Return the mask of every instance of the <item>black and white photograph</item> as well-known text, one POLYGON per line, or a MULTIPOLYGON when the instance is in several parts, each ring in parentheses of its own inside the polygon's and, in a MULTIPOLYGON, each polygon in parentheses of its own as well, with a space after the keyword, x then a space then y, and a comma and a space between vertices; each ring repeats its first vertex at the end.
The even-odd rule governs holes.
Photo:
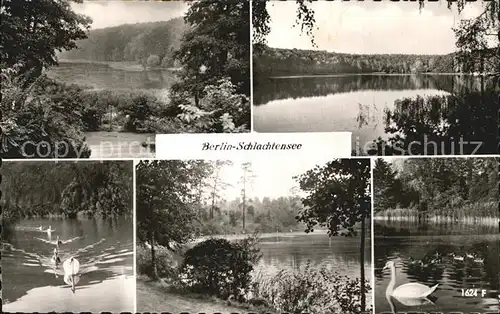
POLYGON ((441 1, 401 1, 253 1, 253 130, 257 132, 352 132, 352 154, 357 156, 366 155, 461 155, 498 153, 497 126, 498 95, 500 91, 499 1, 441 1))
POLYGON ((88 312, 98 313, 103 312, 135 312, 134 241, 133 202, 133 161, 118 161, 44 162, 27 160, 3 162, 2 167, 1 201, 2 239, 2 311, 7 312, 41 313, 88 312))
POLYGON ((250 18, 248 1, 100 1, 61 0, 55 1, 5 0, 1 6, 2 34, 1 69, 2 107, 0 157, 12 159, 33 158, 153 158, 155 154, 155 134, 186 133, 248 133, 251 127, 250 102, 250 18))
POLYGON ((369 159, 322 159, 317 156, 309 159, 254 158, 250 160, 142 160, 136 165, 137 187, 136 197, 137 225, 136 252, 137 290, 137 312, 209 313, 372 313, 371 226, 371 171, 369 159))
POLYGON ((436 313, 498 313, 500 304, 500 243, 498 205, 498 158, 451 157, 447 158, 384 158, 374 160, 373 176, 374 194, 374 233, 375 313, 429 312, 436 313))

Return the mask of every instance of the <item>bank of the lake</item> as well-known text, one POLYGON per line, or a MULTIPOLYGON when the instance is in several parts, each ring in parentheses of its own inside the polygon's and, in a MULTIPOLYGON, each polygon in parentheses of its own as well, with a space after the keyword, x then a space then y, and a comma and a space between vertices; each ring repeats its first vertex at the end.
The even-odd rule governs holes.
MULTIPOLYGON (((248 312, 255 312, 256 308, 247 305, 232 301, 227 301, 192 293, 175 291, 168 286, 164 284, 162 280, 154 281, 140 275, 137 279, 137 312, 156 312, 160 309, 173 313, 219 313, 224 314, 248 312)), ((274 313, 267 309, 265 313, 274 313)))

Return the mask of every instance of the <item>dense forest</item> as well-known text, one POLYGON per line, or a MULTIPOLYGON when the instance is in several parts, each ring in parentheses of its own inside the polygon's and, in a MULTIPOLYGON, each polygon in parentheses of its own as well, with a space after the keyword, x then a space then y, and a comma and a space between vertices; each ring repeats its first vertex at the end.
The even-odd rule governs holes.
POLYGON ((264 46, 259 49, 259 53, 253 55, 254 69, 255 75, 294 75, 307 74, 314 75, 344 73, 393 73, 397 74, 434 72, 432 73, 451 73, 460 72, 459 66, 455 59, 454 54, 442 55, 416 55, 394 54, 378 54, 371 55, 339 53, 315 50, 283 49, 264 46))
POLYGON ((106 162, 57 163, 49 162, 6 162, 2 168, 2 216, 3 222, 14 222, 23 218, 56 216, 75 217, 79 215, 84 215, 88 217, 98 216, 103 217, 132 216, 132 175, 133 167, 131 162, 106 162))
POLYGON ((498 161, 494 158, 419 158, 417 159, 396 159, 392 163, 382 159, 377 159, 373 170, 374 190, 374 211, 378 217, 408 217, 412 219, 442 219, 455 221, 472 219, 474 221, 482 217, 498 217, 498 161))
POLYGON ((59 57, 62 59, 77 60, 100 61, 133 61, 145 66, 151 66, 174 67, 174 52, 180 48, 181 39, 183 34, 187 31, 188 27, 182 18, 180 17, 167 21, 144 23, 128 24, 100 29, 96 29, 89 31, 87 38, 76 42, 78 49, 62 52, 59 57))

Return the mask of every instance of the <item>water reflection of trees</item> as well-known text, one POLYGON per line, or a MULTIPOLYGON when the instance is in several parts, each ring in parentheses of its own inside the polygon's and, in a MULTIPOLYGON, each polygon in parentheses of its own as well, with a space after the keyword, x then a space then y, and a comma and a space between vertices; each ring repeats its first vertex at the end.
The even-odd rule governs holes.
POLYGON ((464 93, 453 95, 410 98, 401 99, 396 101, 392 110, 386 109, 385 126, 385 131, 390 137, 386 140, 379 138, 369 154, 386 155, 457 155, 480 154, 493 154, 497 152, 497 112, 499 107, 498 90, 487 90, 489 91, 464 93))
POLYGON ((491 225, 480 225, 482 224, 472 225, 468 223, 456 222, 449 222, 445 221, 440 223, 416 223, 416 221, 407 221, 403 220, 399 221, 378 220, 374 222, 374 231, 375 235, 384 235, 399 236, 422 235, 443 235, 486 234, 496 234, 498 230, 497 226, 491 225))
POLYGON ((273 79, 269 78, 254 83, 254 105, 262 105, 274 100, 293 98, 293 99, 307 97, 325 96, 333 94, 369 90, 386 90, 384 91, 401 90, 432 89, 445 91, 451 93, 463 93, 468 91, 479 90, 480 86, 480 80, 471 76, 445 75, 345 75, 347 76, 324 77, 280 78, 273 79))

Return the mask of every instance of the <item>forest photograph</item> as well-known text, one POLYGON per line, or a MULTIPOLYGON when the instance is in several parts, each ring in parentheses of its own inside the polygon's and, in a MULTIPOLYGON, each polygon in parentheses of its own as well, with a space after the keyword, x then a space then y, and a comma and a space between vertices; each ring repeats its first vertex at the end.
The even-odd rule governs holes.
POLYGON ((500 70, 500 1, 409 2, 279 1, 255 1, 252 8, 253 50, 253 130, 257 132, 352 132, 352 155, 461 155, 497 153, 497 116, 500 70))
POLYGON ((369 159, 332 159, 316 157, 301 160, 261 159, 246 160, 141 160, 136 167, 137 188, 136 195, 137 230, 136 234, 137 312, 151 312, 165 309, 172 312, 239 313, 244 312, 269 313, 371 313, 372 305, 371 230, 371 172, 369 159))
POLYGON ((87 312, 134 312, 135 302, 133 195, 133 161, 108 161, 102 162, 86 160, 79 163, 23 160, 2 162, 1 202, 2 240, 1 248, 2 262, 2 309, 6 312, 42 313, 87 312))
POLYGON ((250 18, 248 1, 159 1, 6 0, 1 3, 2 48, 1 53, 2 115, 0 123, 0 156, 4 158, 112 158, 155 157, 155 134, 184 133, 231 133, 250 132, 250 18))
POLYGON ((498 158, 474 157, 396 158, 375 159, 373 164, 374 218, 373 226, 374 234, 375 308, 377 313, 422 312, 499 312, 498 298, 500 287, 500 241, 498 213, 498 158), (470 288, 469 296, 464 294, 470 288))

